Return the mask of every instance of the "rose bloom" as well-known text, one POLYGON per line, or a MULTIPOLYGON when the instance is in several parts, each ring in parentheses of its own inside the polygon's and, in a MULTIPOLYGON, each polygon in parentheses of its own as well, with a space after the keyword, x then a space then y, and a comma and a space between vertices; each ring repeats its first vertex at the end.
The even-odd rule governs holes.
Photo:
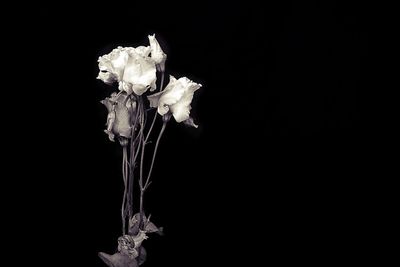
POLYGON ((110 97, 105 99, 100 102, 105 105, 108 111, 107 122, 107 128, 105 131, 108 135, 110 140, 113 141, 115 136, 127 138, 130 138, 132 129, 131 124, 131 118, 135 117, 136 111, 136 102, 132 101, 129 97, 125 92, 118 94, 114 92, 110 97))
POLYGON ((190 116, 191 103, 193 98, 194 92, 199 89, 202 85, 194 82, 185 77, 177 79, 171 75, 169 83, 163 91, 149 96, 148 97, 151 107, 156 107, 159 114, 163 116, 165 115, 172 114, 172 115, 178 123, 184 122, 192 126, 197 127, 193 122, 190 116))
POLYGON ((165 67, 166 54, 164 53, 154 35, 148 35, 150 46, 140 46, 135 48, 131 47, 118 47, 114 49, 108 54, 99 57, 98 62, 100 71, 97 78, 107 84, 111 84, 115 82, 119 82, 119 90, 127 92, 129 94, 134 93, 137 95, 141 95, 148 90, 153 91, 156 89, 156 70, 164 71, 165 67))
POLYGON ((100 72, 97 78, 108 84, 115 82, 119 82, 119 89, 124 91, 129 94, 134 93, 137 95, 141 95, 149 89, 152 91, 156 89, 156 64, 152 58, 149 55, 151 51, 150 47, 145 47, 141 46, 136 48, 128 47, 119 47, 115 49, 110 53, 98 58, 100 72))

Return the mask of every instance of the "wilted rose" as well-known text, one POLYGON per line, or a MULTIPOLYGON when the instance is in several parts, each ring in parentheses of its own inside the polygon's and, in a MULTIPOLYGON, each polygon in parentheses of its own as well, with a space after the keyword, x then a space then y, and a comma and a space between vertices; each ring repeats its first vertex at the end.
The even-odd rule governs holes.
POLYGON ((136 103, 124 92, 117 94, 118 93, 113 93, 110 98, 106 98, 100 102, 105 105, 108 111, 107 122, 107 128, 105 131, 108 135, 110 140, 113 141, 115 136, 126 138, 130 138, 132 129, 131 124, 131 119, 136 113, 136 103))

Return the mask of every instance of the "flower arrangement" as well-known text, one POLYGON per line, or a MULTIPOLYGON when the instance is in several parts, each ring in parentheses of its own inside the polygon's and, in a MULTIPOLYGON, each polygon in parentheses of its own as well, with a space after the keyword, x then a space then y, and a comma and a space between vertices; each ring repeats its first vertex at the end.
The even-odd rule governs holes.
POLYGON ((146 251, 141 243, 148 238, 148 233, 157 233, 162 234, 162 228, 154 225, 150 220, 150 215, 146 216, 144 208, 144 196, 151 183, 151 177, 156 156, 160 141, 168 123, 173 117, 176 122, 183 123, 192 127, 197 127, 190 115, 191 104, 194 94, 202 85, 194 82, 185 77, 177 78, 169 76, 169 82, 164 88, 165 65, 167 57, 154 35, 148 35, 149 46, 129 47, 117 47, 108 54, 99 57, 98 62, 100 71, 97 78, 109 85, 118 84, 118 92, 114 92, 101 102, 108 110, 107 122, 105 132, 111 141, 117 140, 122 148, 122 174, 124 189, 121 208, 122 234, 118 239, 118 251, 112 255, 100 252, 99 256, 109 267, 135 267, 141 265, 146 259, 146 251), (148 147, 151 134, 155 127, 155 122, 161 116, 162 124, 155 145, 148 147), (147 149, 152 153, 150 167, 146 169, 144 162, 147 149), (139 197, 139 207, 135 209, 134 204, 134 197, 139 197), (139 196, 134 195, 134 186, 138 186, 139 196), (160 82, 157 81, 157 73, 160 78, 160 82))

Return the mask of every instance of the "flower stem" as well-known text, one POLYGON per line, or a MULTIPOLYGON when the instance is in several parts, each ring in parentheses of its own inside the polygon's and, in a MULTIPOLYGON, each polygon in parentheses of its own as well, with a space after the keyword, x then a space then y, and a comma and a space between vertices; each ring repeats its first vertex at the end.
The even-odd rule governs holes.
MULTIPOLYGON (((149 138, 154 126, 155 122, 157 118, 157 110, 156 108, 154 115, 154 119, 153 117, 152 123, 149 129, 145 139, 145 143, 147 143, 148 139, 149 138)), ((164 72, 162 72, 161 77, 160 87, 160 91, 164 90, 163 89, 162 86, 163 88, 164 80, 164 72)))
POLYGON ((140 215, 139 228, 142 229, 143 229, 144 225, 144 219, 143 221, 144 215, 144 206, 143 202, 144 198, 144 190, 141 189, 140 192, 140 215))
POLYGON ((144 213, 143 206, 143 193, 144 195, 143 188, 143 177, 144 165, 145 145, 146 145, 144 135, 145 121, 145 117, 144 106, 141 98, 139 98, 141 103, 140 104, 140 113, 141 111, 140 118, 140 123, 141 131, 139 141, 139 145, 141 145, 141 150, 140 167, 139 188, 140 186, 140 216, 139 227, 143 226, 142 225, 144 213))
POLYGON ((123 235, 127 232, 125 232, 126 216, 126 210, 125 206, 126 206, 127 190, 127 146, 123 146, 123 153, 122 166, 122 170, 124 185, 124 190, 122 204, 121 210, 122 224, 122 233, 123 235))
POLYGON ((164 70, 161 74, 160 90, 161 92, 163 90, 163 87, 162 89, 164 82, 164 73, 165 75, 164 70))
MULTIPOLYGON (((167 123, 168 122, 164 122, 161 129, 157 139, 153 154, 152 160, 149 172, 146 179, 145 185, 143 187, 143 177, 142 175, 139 183, 140 185, 140 215, 139 228, 142 229, 144 228, 144 195, 146 190, 150 184, 151 183, 150 179, 152 172, 157 152, 161 138, 165 130, 167 123)), ((141 160, 141 166, 143 166, 143 160, 141 160)), ((145 143, 144 145, 143 143, 143 148, 144 148, 145 143)), ((143 154, 143 149, 142 151, 143 154)))
POLYGON ((164 132, 167 124, 167 122, 164 122, 161 129, 157 139, 153 154, 152 160, 150 168, 148 175, 146 179, 146 182, 144 188, 145 190, 148 187, 154 164, 158 148, 159 144, 159 143, 164 132))
POLYGON ((140 147, 137 146, 136 137, 137 139, 136 132, 136 128, 138 124, 138 120, 140 112, 139 105, 139 101, 138 103, 137 98, 131 95, 131 102, 133 97, 136 104, 135 116, 131 118, 131 125, 133 125, 131 129, 130 148, 130 153, 128 173, 128 191, 127 195, 128 205, 128 218, 131 218, 133 215, 133 200, 134 178, 134 172, 136 164, 136 151, 140 150, 140 147))
MULTIPOLYGON (((139 96, 138 112, 140 112, 139 118, 140 122, 140 134, 138 147, 142 146, 141 147, 140 172, 139 184, 140 188, 140 215, 139 228, 143 229, 144 225, 144 194, 146 190, 150 183, 150 179, 157 151, 161 137, 166 127, 166 123, 163 123, 162 127, 159 134, 154 150, 151 165, 146 180, 145 184, 143 185, 144 160, 145 152, 145 148, 152 131, 154 127, 157 116, 157 111, 155 111, 153 119, 149 129, 146 134, 146 136, 144 135, 144 131, 146 123, 145 111, 143 103, 143 99, 139 96)), ((162 72, 161 77, 160 87, 160 91, 164 90, 163 89, 164 81, 164 72, 162 72)), ((134 159, 135 162, 136 155, 134 159)))
MULTIPOLYGON (((140 176, 139 181, 140 187, 142 190, 143 178, 143 169, 145 150, 145 144, 146 146, 144 135, 143 133, 145 125, 145 117, 144 119, 145 113, 143 112, 141 112, 140 119, 141 135, 139 141, 141 144, 142 145, 141 150, 140 169, 140 176)), ((142 110, 143 106, 143 105, 140 105, 142 110)))

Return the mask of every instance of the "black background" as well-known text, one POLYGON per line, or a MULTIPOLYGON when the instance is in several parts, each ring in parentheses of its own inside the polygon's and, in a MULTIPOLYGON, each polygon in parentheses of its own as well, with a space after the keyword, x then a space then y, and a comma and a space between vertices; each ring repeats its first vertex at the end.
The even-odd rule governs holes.
MULTIPOLYGON (((315 1, 307 3, 296 1, 278 1, 270 3, 200 1, 181 4, 132 1, 128 4, 111 2, 97 5, 59 4, 37 5, 22 12, 18 18, 24 18, 21 28, 27 37, 21 39, 17 29, 6 44, 21 46, 26 63, 24 78, 29 81, 23 102, 33 111, 25 115, 24 124, 30 135, 24 138, 25 168, 15 167, 26 174, 21 192, 27 198, 20 210, 29 226, 24 223, 20 226, 35 240, 44 241, 47 245, 33 246, 46 256, 32 257, 34 261, 52 265, 105 266, 97 256, 97 251, 114 252, 120 231, 120 203, 122 195, 122 179, 120 173, 121 150, 118 144, 109 142, 103 131, 106 118, 106 110, 99 102, 115 89, 97 80, 97 58, 111 51, 114 47, 147 45, 147 35, 154 32, 168 56, 167 73, 177 77, 186 76, 204 85, 196 94, 191 115, 201 127, 192 129, 170 122, 161 144, 154 172, 154 181, 147 196, 146 209, 156 224, 165 227, 165 237, 153 236, 145 243, 149 256, 146 266, 235 265, 254 266, 271 264, 277 260, 282 263, 321 263, 340 262, 346 256, 353 255, 363 227, 357 218, 362 209, 362 187, 360 171, 368 172, 368 166, 363 165, 366 139, 362 108, 365 88, 369 85, 368 63, 369 59, 368 35, 369 27, 365 20, 365 6, 334 1, 315 1), (56 265, 49 257, 55 255, 56 265)), ((21 85, 18 75, 14 85, 21 85)))

